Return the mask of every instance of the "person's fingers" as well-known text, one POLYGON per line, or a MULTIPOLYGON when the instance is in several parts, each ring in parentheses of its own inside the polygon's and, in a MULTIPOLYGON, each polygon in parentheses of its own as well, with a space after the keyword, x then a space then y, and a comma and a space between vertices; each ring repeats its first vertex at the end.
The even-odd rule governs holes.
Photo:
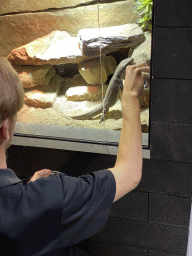
POLYGON ((146 66, 148 67, 141 67, 140 70, 142 72, 150 73, 150 67, 146 66))
POLYGON ((49 177, 47 176, 51 175, 51 171, 48 169, 45 169, 35 172, 31 179, 28 181, 34 181, 40 178, 45 177, 49 177))
POLYGON ((45 175, 50 174, 52 172, 48 169, 43 169, 37 172, 37 173, 42 176, 45 175))
POLYGON ((150 73, 150 67, 145 63, 139 63, 139 64, 127 66, 127 70, 126 74, 128 77, 128 74, 133 73, 138 74, 136 75, 141 75, 143 72, 151 74, 150 73))
POLYGON ((147 62, 139 62, 139 63, 131 65, 130 65, 127 67, 132 66, 134 68, 139 68, 146 67, 150 67, 145 63, 147 62))
POLYGON ((150 79, 150 73, 142 72, 142 76, 143 76, 145 82, 149 77, 150 79))

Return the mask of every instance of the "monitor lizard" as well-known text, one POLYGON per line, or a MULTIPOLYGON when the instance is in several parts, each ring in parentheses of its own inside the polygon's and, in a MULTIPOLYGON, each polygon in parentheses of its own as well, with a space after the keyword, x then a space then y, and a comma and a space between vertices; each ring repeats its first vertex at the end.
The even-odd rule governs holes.
POLYGON ((123 90, 123 85, 121 77, 122 72, 123 72, 128 64, 132 64, 131 63, 133 59, 131 58, 126 58, 119 63, 110 81, 104 98, 103 102, 101 103, 92 110, 84 114, 77 116, 71 116, 71 118, 77 119, 79 120, 92 118, 94 116, 102 112, 102 113, 99 124, 100 123, 104 121, 105 114, 108 112, 109 108, 113 106, 116 102, 118 98, 118 95, 119 89, 123 90))

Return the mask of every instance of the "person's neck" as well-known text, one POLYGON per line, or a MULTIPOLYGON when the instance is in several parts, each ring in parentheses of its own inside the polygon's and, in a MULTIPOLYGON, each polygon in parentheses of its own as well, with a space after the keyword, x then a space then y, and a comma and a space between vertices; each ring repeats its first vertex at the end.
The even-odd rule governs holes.
POLYGON ((7 169, 6 154, 4 151, 4 149, 3 151, 1 147, 0 149, 0 169, 7 169))

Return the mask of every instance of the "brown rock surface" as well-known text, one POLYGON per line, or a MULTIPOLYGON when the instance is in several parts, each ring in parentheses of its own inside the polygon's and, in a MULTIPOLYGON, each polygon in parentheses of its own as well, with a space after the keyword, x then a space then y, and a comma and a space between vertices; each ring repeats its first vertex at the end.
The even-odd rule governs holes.
POLYGON ((83 4, 88 4, 93 0, 64 0, 66 1, 60 0, 45 0, 41 1, 37 0, 30 1, 26 0, 11 0, 7 1, 2 1, 1 3, 0 10, 0 14, 24 12, 35 11, 44 10, 54 8, 63 8, 77 6, 83 4))
POLYGON ((64 78, 56 74, 51 80, 48 86, 42 85, 43 86, 38 86, 33 89, 25 89, 25 104, 36 108, 47 108, 52 107, 55 100, 64 82, 64 78))
POLYGON ((142 132, 144 133, 148 133, 149 131, 149 107, 145 108, 141 108, 141 110, 140 114, 141 120, 142 132))
POLYGON ((48 85, 51 79, 55 74, 56 72, 54 67, 50 65, 46 65, 37 67, 31 66, 13 66, 14 68, 18 73, 23 85, 23 88, 31 88, 40 85, 48 85))
POLYGON ((133 64, 143 62, 141 61, 146 61, 147 64, 150 65, 151 57, 151 43, 152 37, 151 33, 147 32, 145 34, 144 32, 145 40, 145 41, 138 45, 137 45, 131 49, 130 50, 128 57, 134 58, 133 59, 133 64))
POLYGON ((7 59, 14 65, 45 65, 47 64, 56 65, 68 63, 78 63, 85 60, 90 59, 83 56, 78 46, 78 37, 71 37, 67 32, 63 31, 53 31, 53 32, 28 44, 16 49, 13 49, 11 53, 8 55, 7 59))
MULTIPOLYGON (((101 82, 101 67, 100 58, 97 58, 92 60, 80 63, 78 66, 79 72, 87 83, 93 85, 102 83, 101 82)), ((112 56, 110 56, 102 55, 101 59, 102 65, 102 82, 105 83, 110 75, 114 73, 117 67, 117 63, 114 57, 112 56)))
POLYGON ((145 89, 145 87, 141 95, 139 100, 140 104, 140 106, 141 108, 146 107, 150 106, 149 105, 150 95, 150 90, 149 89, 145 89))
MULTIPOLYGON (((71 36, 76 37, 80 29, 87 28, 94 28, 98 27, 98 13, 97 4, 91 5, 65 9, 49 10, 42 12, 27 13, 10 15, 4 15, 0 16, 0 44, 1 56, 6 57, 14 49, 22 46, 27 44, 52 32, 56 30, 63 31, 67 31, 71 36)), ((128 1, 120 1, 112 3, 100 4, 99 7, 100 26, 103 27, 116 26, 128 23, 134 23, 138 19, 138 15, 133 12, 133 4, 134 0, 128 1)), ((10 1, 4 1, 9 5, 10 1)), ((69 3, 74 1, 68 0, 69 3)), ((28 5, 32 4, 32 0, 28 5)), ((38 1, 39 3, 44 1, 38 1)), ((65 1, 62 1, 64 5, 65 1)), ((53 1, 49 1, 50 3, 53 1)))
MULTIPOLYGON (((82 101, 86 100, 93 101, 98 101, 102 99, 102 87, 97 85, 98 86, 88 85, 88 84, 84 86, 78 86, 72 87, 68 89, 65 95, 68 100, 71 101, 82 101)), ((107 89, 107 85, 105 83, 103 86, 103 95, 105 95, 107 89)))
POLYGON ((130 24, 123 24, 125 25, 107 27, 101 28, 85 29, 81 29, 78 34, 80 48, 83 54, 84 55, 89 57, 92 56, 98 56, 100 52, 100 47, 101 49, 102 54, 107 54, 115 51, 121 48, 125 48, 132 47, 137 45, 145 40, 144 34, 142 30, 137 24, 133 23, 128 23, 130 24))

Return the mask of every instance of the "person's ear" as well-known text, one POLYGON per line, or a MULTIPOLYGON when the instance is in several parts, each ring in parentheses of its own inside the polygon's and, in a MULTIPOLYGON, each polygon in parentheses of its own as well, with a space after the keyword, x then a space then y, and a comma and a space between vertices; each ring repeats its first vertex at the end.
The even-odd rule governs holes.
POLYGON ((9 139, 9 120, 7 119, 5 120, 4 120, 0 127, 0 139, 3 140, 8 141, 9 139))

